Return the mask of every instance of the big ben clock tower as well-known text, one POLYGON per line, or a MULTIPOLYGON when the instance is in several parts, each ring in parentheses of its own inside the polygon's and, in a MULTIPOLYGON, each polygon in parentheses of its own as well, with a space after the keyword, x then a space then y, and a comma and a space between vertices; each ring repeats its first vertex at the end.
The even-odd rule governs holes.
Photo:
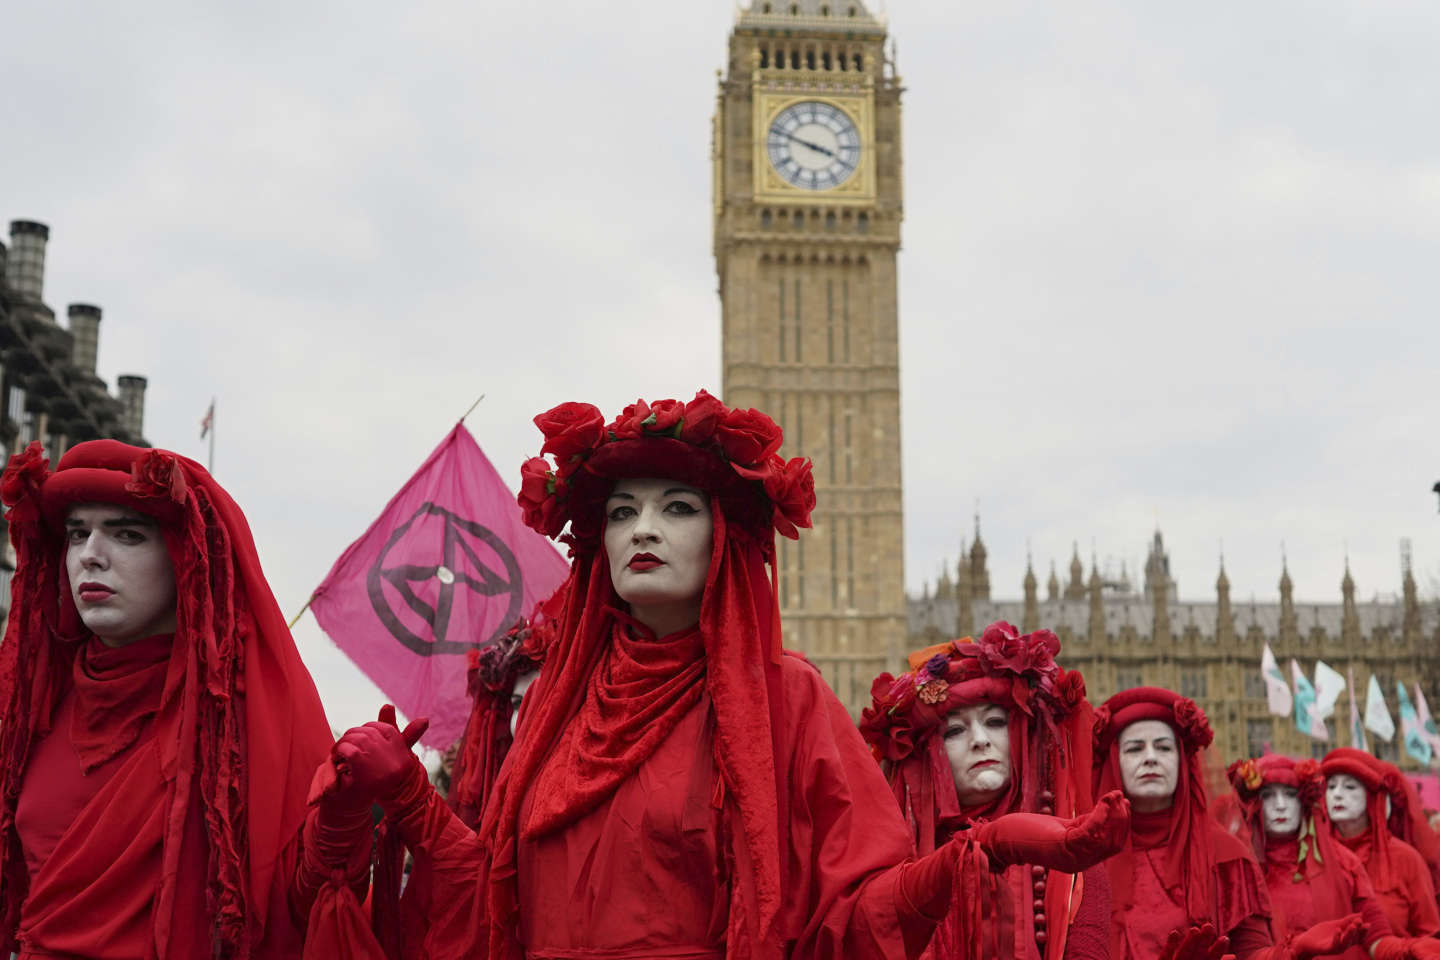
POLYGON ((714 119, 714 246, 722 311, 723 389, 727 405, 764 409, 784 426, 787 455, 813 458, 818 500, 813 529, 779 546, 779 585, 786 645, 806 652, 853 713, 866 703, 874 675, 899 667, 905 636, 896 262, 901 218, 900 81, 885 61, 886 26, 858 0, 753 1, 737 15, 714 119))

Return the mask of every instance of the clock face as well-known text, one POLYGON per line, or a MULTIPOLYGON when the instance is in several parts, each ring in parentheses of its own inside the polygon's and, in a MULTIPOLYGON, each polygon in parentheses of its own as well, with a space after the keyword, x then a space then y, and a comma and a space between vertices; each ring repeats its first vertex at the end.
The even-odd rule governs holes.
POLYGON ((849 115, 837 106, 817 101, 805 101, 793 104, 779 113, 770 125, 767 136, 767 150, 771 164, 786 181, 799 188, 818 191, 828 190, 845 182, 857 169, 861 148, 859 132, 849 115))

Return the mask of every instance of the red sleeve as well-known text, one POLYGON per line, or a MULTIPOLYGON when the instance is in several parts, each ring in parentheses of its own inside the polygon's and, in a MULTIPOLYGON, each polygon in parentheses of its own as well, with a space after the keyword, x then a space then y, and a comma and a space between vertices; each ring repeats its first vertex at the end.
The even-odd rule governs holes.
POLYGON ((1404 850, 1410 854, 1401 861, 1392 851, 1392 856, 1397 862, 1397 868, 1402 861, 1405 869, 1405 885, 1410 902, 1410 936, 1432 936, 1440 931, 1440 911, 1437 907, 1436 892, 1431 880, 1428 866, 1419 853, 1407 845, 1396 844, 1391 850, 1404 850))
POLYGON ((1228 932, 1232 951, 1238 960, 1257 960, 1268 957, 1274 944, 1268 918, 1260 914, 1254 914, 1245 918, 1228 932))
MULTIPOLYGON (((791 658, 782 659, 786 709, 790 801, 788 892, 779 918, 783 938, 793 944, 786 954, 793 960, 828 960, 839 955, 854 960, 895 960, 917 956, 928 944, 937 922, 908 897, 900 881, 914 857, 913 843, 892 793, 847 712, 813 668, 791 658)), ((914 899, 923 899, 920 891, 910 891, 914 899)))
POLYGON ((1362 941, 1367 948, 1383 937, 1392 935, 1394 932, 1375 894, 1367 872, 1357 859, 1352 856, 1346 866, 1352 878, 1353 887, 1352 910, 1361 914, 1365 929, 1365 933, 1362 941))
POLYGON ((1102 863, 1084 872, 1082 893, 1079 907, 1069 929, 1064 954, 1065 960, 1110 960, 1109 935, 1112 908, 1107 868, 1102 863))

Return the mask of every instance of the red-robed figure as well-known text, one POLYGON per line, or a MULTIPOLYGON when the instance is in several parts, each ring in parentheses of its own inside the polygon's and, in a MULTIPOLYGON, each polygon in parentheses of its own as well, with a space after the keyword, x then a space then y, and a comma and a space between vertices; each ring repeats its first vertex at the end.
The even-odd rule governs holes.
POLYGON ((9 621, 0 655, 0 954, 40 958, 298 958, 310 904, 323 880, 319 868, 307 870, 299 836, 311 772, 330 749, 331 737, 319 699, 261 571, 250 531, 238 506, 200 465, 174 454, 103 440, 75 445, 51 472, 38 444, 12 458, 1 487, 17 559, 9 621))
POLYGON ((1440 917, 1428 866, 1421 854, 1390 832, 1385 809, 1389 796, 1381 763, 1366 752, 1351 748, 1338 748, 1327 754, 1321 764, 1321 773, 1325 778, 1325 814, 1336 839, 1363 862, 1377 897, 1395 934, 1404 937, 1431 937, 1440 931, 1440 917))
MULTIPOLYGON (((1021 636, 1008 622, 988 626, 978 642, 966 637, 911 654, 911 670, 897 679, 882 673, 873 686, 873 705, 865 710, 859 727, 877 755, 922 855, 957 837, 979 837, 982 856, 967 858, 929 952, 937 960, 1107 960, 1110 913, 1109 882, 1103 866, 1064 870, 1008 860, 982 841, 993 821, 1017 812, 1071 817, 1091 810, 1092 713, 1081 674, 1058 667, 1059 639, 1047 629, 1021 636)), ((1125 805, 1117 792, 1106 803, 1125 805)), ((1062 855, 1063 842, 1050 855, 1062 855)))
POLYGON ((954 844, 916 862, 911 839, 885 782, 846 712, 811 664, 783 652, 774 582, 775 532, 794 538, 808 522, 815 498, 808 460, 780 458, 781 432, 771 419, 754 410, 731 410, 703 391, 688 403, 638 401, 609 424, 591 404, 565 403, 535 419, 545 437, 542 455, 523 465, 520 502, 530 524, 550 537, 566 532, 574 560, 545 666, 522 706, 518 735, 473 834, 435 795, 395 728, 376 723, 348 732, 337 746, 338 792, 377 796, 419 862, 428 861, 436 886, 423 942, 404 946, 408 956, 525 958, 897 958, 920 953, 954 884, 958 854, 954 844))
POLYGON ((1230 833, 1209 816, 1201 753, 1214 740, 1205 713, 1193 701, 1166 689, 1144 687, 1121 691, 1096 710, 1095 780, 1099 791, 1122 787, 1132 806, 1130 846, 1108 862, 1114 908, 1111 929, 1112 960, 1150 960, 1175 953, 1175 932, 1206 926, 1213 936, 1227 937, 1237 960, 1301 960, 1343 951, 1362 936, 1361 919, 1353 915, 1321 923, 1287 944, 1274 945, 1270 925, 1270 907, 1265 881, 1250 844, 1230 833))
POLYGON ((1272 924, 1277 941, 1286 942, 1322 922, 1358 913, 1365 929, 1359 942, 1339 955, 1350 960, 1405 960, 1440 956, 1440 942, 1431 938, 1414 939, 1394 936, 1361 861, 1335 839, 1326 824, 1323 807, 1324 779, 1315 760, 1296 761, 1281 755, 1271 754, 1233 763, 1228 772, 1245 819, 1245 831, 1263 868, 1272 906, 1272 924))

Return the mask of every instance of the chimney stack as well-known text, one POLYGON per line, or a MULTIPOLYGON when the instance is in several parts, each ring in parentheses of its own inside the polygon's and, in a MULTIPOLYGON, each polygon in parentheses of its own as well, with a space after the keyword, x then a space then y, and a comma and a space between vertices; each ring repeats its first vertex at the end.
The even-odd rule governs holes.
POLYGON ((43 300, 43 289, 45 256, 49 233, 49 228, 42 223, 23 220, 15 220, 10 223, 11 247, 6 266, 6 276, 9 287, 23 297, 37 301, 43 300))
POLYGON ((136 375, 122 375, 117 376, 117 389, 123 410, 121 416, 121 427, 129 435, 127 439, 132 442, 138 442, 143 435, 144 399, 147 383, 146 377, 136 375))
POLYGON ((69 327, 73 338, 72 361, 76 367, 88 373, 95 374, 97 360, 99 327, 103 311, 97 306, 87 304, 75 303, 68 306, 69 327))

